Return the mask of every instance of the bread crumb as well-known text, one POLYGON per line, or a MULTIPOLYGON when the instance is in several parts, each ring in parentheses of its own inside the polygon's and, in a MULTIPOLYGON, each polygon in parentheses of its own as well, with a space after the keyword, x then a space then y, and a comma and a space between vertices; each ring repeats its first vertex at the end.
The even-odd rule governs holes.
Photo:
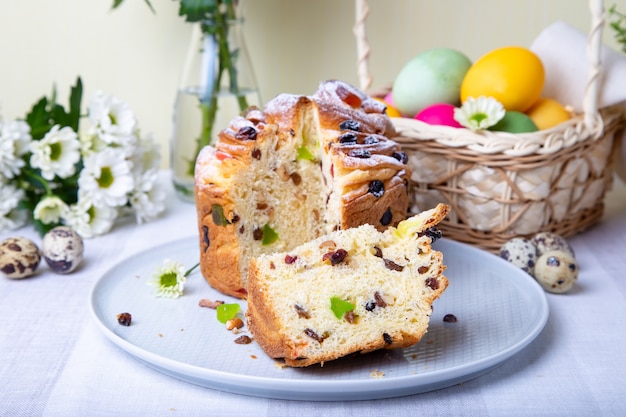
POLYGON ((384 372, 380 371, 379 371, 376 369, 370 372, 370 376, 373 378, 379 379, 384 377, 384 372))

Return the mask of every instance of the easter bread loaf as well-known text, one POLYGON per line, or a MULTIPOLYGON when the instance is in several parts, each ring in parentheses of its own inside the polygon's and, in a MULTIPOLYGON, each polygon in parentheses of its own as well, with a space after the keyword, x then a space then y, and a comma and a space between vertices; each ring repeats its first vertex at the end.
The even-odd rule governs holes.
POLYGON ((313 96, 282 94, 267 103, 263 109, 253 108, 231 121, 230 125, 219 133, 219 138, 215 145, 205 147, 197 158, 195 172, 195 196, 197 211, 201 272, 210 285, 223 293, 245 299, 247 291, 247 270, 250 259, 265 253, 284 251, 335 230, 341 230, 368 223, 380 230, 395 225, 406 217, 408 205, 407 187, 410 174, 406 165, 407 157, 392 139, 396 132, 385 112, 385 106, 349 84, 338 81, 322 82, 313 96))
POLYGON ((449 206, 440 203, 434 208, 411 217, 381 233, 369 224, 334 232, 306 243, 286 252, 267 254, 252 259, 248 273, 248 307, 246 313, 248 328, 264 351, 272 358, 283 359, 288 366, 302 367, 333 360, 357 352, 365 353, 380 349, 405 348, 418 342, 427 331, 433 301, 441 295, 448 285, 444 272, 443 255, 430 246, 441 235, 434 226, 442 220, 449 211, 449 206))

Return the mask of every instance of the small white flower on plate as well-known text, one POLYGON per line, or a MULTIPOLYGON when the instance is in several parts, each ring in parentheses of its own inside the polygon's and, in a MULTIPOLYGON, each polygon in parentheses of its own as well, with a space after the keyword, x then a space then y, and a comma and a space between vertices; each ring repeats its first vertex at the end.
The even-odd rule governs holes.
POLYGON ((460 108, 455 108, 454 113, 454 119, 463 126, 472 130, 483 130, 494 125, 503 118, 505 114, 505 110, 502 104, 492 97, 481 96, 477 98, 470 97, 464 102, 460 108))
POLYGON ((32 154, 30 159, 30 163, 32 167, 41 169, 41 176, 47 180, 52 181, 56 175, 61 178, 66 178, 74 174, 76 170, 76 164, 80 159, 80 143, 75 132, 68 126, 62 128, 58 125, 54 125, 51 129, 41 140, 35 140, 31 142, 29 147, 32 154))
POLYGON ((127 203, 128 199, 128 194, 134 189, 134 182, 131 171, 131 163, 124 158, 124 153, 116 148, 107 148, 101 152, 92 154, 84 159, 84 167, 80 174, 78 181, 80 192, 86 194, 97 204, 105 204, 112 207, 121 206, 127 203))
POLYGON ((181 262, 165 259, 161 267, 160 267, 153 273, 149 284, 154 286, 156 290, 156 295, 160 297, 177 298, 183 294, 187 274, 184 266, 181 262))
POLYGON ((19 174, 21 169, 25 164, 21 156, 27 152, 31 141, 30 128, 26 122, 20 121, 12 121, 4 123, 0 119, 0 174, 10 179, 19 174))

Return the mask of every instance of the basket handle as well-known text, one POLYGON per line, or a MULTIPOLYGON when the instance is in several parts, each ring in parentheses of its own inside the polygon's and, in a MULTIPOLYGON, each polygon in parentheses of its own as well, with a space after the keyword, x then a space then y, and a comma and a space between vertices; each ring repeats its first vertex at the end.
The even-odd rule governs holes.
MULTIPOLYGON (((600 58, 602 46, 602 33, 605 22, 605 16, 603 4, 603 0, 589 0, 589 6, 591 14, 591 29, 588 37, 587 54, 590 68, 585 89, 583 107, 585 114, 584 121, 587 126, 592 127, 600 122, 598 105, 602 67, 600 58)), ((367 0, 355 0, 356 10, 356 19, 353 31, 356 38, 357 48, 357 72, 359 79, 360 88, 365 91, 369 90, 373 81, 369 66, 369 60, 371 49, 367 38, 366 21, 369 14, 369 8, 367 0)))
POLYGON ((369 58, 371 49, 367 39, 366 28, 366 21, 369 14, 369 8, 367 0, 355 0, 356 12, 356 21, 353 30, 357 44, 357 73, 359 77, 359 81, 361 90, 366 91, 371 87, 373 80, 369 67, 369 58))
POLYGON ((602 38, 602 33, 605 22, 605 17, 603 4, 603 0, 589 0, 589 4, 591 15, 591 27, 588 39, 588 43, 587 54, 589 62, 589 72, 585 89, 583 106, 584 114, 584 121, 587 126, 591 128, 600 122, 598 105, 600 88, 602 67, 601 60, 602 38))

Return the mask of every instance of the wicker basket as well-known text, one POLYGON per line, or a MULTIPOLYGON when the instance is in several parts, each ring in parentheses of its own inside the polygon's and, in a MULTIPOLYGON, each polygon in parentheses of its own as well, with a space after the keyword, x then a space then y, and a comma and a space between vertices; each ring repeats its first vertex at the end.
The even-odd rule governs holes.
MULTIPOLYGON (((486 131, 475 132, 471 130, 429 125, 410 118, 391 118, 400 136, 394 139, 399 142, 409 157, 409 165, 412 170, 411 211, 415 212, 429 208, 440 202, 448 203, 453 210, 439 226, 446 237, 495 252, 508 240, 517 236, 530 236, 541 231, 551 231, 567 237, 584 230, 600 219, 603 213, 603 197, 612 184, 613 176, 612 156, 615 144, 626 122, 626 116, 621 105, 598 109, 597 104, 600 64, 601 32, 604 24, 602 1, 591 0, 592 28, 589 38, 590 76, 583 105, 584 113, 553 128, 531 133, 517 134, 486 131)), ((357 23, 355 30, 360 59, 359 70, 362 88, 372 81, 363 60, 367 61, 369 52, 360 22, 367 16, 367 6, 364 1, 357 1, 357 23)))

